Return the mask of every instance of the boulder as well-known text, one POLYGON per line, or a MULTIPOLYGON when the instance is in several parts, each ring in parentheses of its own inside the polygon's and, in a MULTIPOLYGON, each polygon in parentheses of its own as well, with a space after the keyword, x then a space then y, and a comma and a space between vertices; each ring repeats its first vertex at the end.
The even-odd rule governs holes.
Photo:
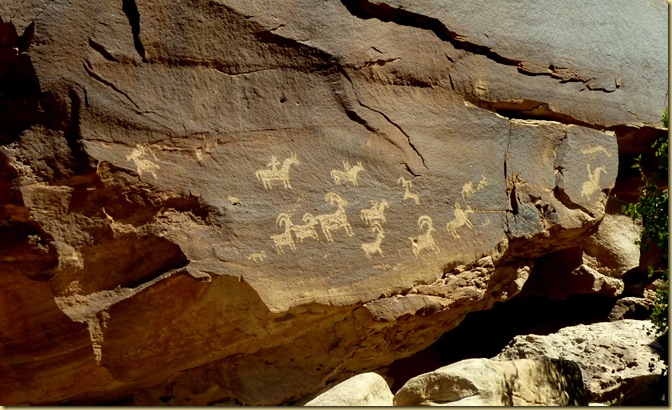
POLYGON ((379 375, 375 373, 365 373, 350 378, 342 382, 322 393, 305 404, 307 406, 393 406, 393 395, 386 381, 379 375))
POLYGON ((495 361, 487 359, 467 359, 412 378, 394 395, 394 406, 442 405, 447 406, 554 406, 587 405, 584 394, 584 388, 581 371, 577 364, 567 360, 551 359, 542 357, 537 359, 524 359, 509 361, 495 361))
POLYGON ((656 389, 663 367, 661 360, 662 347, 655 336, 649 333, 654 328, 650 321, 625 319, 617 321, 580 325, 564 328, 556 333, 544 336, 534 335, 526 335, 516 336, 493 360, 511 360, 541 356, 566 359, 578 363, 582 370, 587 392, 587 397, 590 402, 641 405, 653 403, 658 399, 656 389))
POLYGON ((7 0, 0 2, 0 266, 0 403, 11 405, 83 404, 194 405, 224 404, 271 405, 296 403, 351 375, 372 371, 423 349, 473 311, 487 309, 520 293, 538 257, 573 246, 598 228, 618 172, 618 144, 624 137, 665 134, 658 124, 667 79, 667 8, 662 1, 569 2, 500 4, 484 1, 349 0, 320 2, 305 0, 261 1, 221 0, 215 1, 129 0, 96 3, 82 0, 7 0))

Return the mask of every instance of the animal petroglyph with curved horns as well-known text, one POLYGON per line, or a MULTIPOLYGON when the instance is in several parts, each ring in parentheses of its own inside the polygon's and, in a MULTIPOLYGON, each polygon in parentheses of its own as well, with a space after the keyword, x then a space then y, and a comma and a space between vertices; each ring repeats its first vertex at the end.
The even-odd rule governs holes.
POLYGON ((439 248, 432 237, 432 232, 435 231, 431 217, 423 215, 418 218, 418 225, 420 229, 425 229, 425 233, 418 235, 418 236, 409 238, 412 243, 412 251, 415 257, 418 258, 421 251, 425 249, 432 250, 436 253, 440 252, 439 248))
POLYGON ((416 203, 416 205, 419 205, 419 196, 416 194, 411 192, 410 190, 412 187, 412 181, 408 180, 406 180, 402 175, 397 181, 397 183, 401 184, 403 186, 404 190, 404 194, 402 199, 413 199, 416 203))
POLYGON ((337 210, 330 214, 319 215, 315 217, 319 222, 326 239, 329 241, 334 241, 330 232, 343 228, 349 236, 353 236, 354 233, 345 213, 345 206, 349 203, 337 194, 329 191, 325 196, 325 201, 337 205, 337 210))

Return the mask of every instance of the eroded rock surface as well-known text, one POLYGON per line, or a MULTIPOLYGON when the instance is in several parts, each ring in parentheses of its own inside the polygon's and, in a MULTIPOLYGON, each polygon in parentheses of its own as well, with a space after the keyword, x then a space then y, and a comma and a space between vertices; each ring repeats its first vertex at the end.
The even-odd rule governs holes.
POLYGON ((291 404, 351 375, 376 369, 428 346, 467 314, 515 296, 525 283, 537 257, 575 245, 598 227, 618 172, 618 145, 625 135, 656 134, 667 71, 666 10, 664 1, 620 2, 607 9, 601 4, 541 6, 531 1, 516 6, 454 2, 354 1, 251 1, 181 2, 127 0, 97 4, 82 1, 12 0, 0 3, 0 106, 0 189, 0 330, 0 402, 6 404, 101 403, 123 400, 137 404, 291 404))

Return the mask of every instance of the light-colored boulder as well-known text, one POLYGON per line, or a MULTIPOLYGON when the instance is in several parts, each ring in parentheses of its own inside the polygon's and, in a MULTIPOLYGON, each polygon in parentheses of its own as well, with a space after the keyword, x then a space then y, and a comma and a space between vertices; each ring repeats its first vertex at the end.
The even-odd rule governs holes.
POLYGON ((570 361, 544 358, 507 361, 496 361, 488 359, 467 359, 415 377, 409 380, 394 396, 394 406, 440 405, 451 406, 550 406, 586 405, 583 392, 584 388, 580 369, 577 364, 570 361))
POLYGON ((544 336, 534 335, 525 335, 517 336, 493 359, 500 360, 510 360, 543 356, 566 359, 578 363, 581 368, 586 386, 588 399, 592 402, 608 402, 631 404, 647 404, 652 402, 652 398, 655 393, 654 384, 658 382, 662 369, 662 364, 658 361, 662 348, 654 336, 646 333, 654 327, 650 321, 642 321, 625 319, 620 321, 580 325, 564 328, 556 333, 544 336))
POLYGON ((585 253, 596 260, 595 269, 604 274, 621 278, 626 271, 639 266, 640 261, 640 247, 637 242, 640 238, 642 228, 640 224, 635 224, 631 218, 621 213, 619 205, 615 200, 610 200, 607 204, 605 215, 596 233, 588 237, 583 248, 585 253))
POLYGON ((384 378, 376 373, 365 373, 350 378, 340 383, 319 395, 304 405, 309 406, 391 406, 393 403, 393 395, 387 383, 384 378))

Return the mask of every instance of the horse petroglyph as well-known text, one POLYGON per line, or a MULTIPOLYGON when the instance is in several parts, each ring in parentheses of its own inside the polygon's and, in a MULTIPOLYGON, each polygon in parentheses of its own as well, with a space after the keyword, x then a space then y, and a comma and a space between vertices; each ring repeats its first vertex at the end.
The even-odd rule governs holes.
POLYGON ((373 207, 361 210, 360 215, 361 219, 365 221, 368 225, 372 225, 373 222, 379 221, 385 224, 386 220, 384 212, 389 206, 386 200, 384 199, 380 202, 376 200, 371 201, 373 207))
POLYGON ((362 243, 361 246, 362 250, 366 253, 367 258, 371 259, 374 254, 378 254, 383 257, 383 252, 380 246, 384 237, 384 231, 382 227, 379 223, 374 223, 371 227, 372 233, 377 234, 376 239, 372 242, 366 243, 362 243))
POLYGON ((453 237, 458 238, 460 237, 456 230, 466 225, 468 227, 473 228, 473 225, 469 219, 469 214, 473 213, 471 206, 467 206, 467 210, 463 210, 458 202, 455 203, 454 219, 447 223, 447 229, 453 237))
POLYGON ((341 180, 351 182, 353 186, 358 187, 358 173, 365 170, 364 169, 361 162, 357 162, 353 167, 347 161, 343 161, 344 170, 331 170, 331 176, 337 185, 341 185, 341 180))
POLYGON ((592 194, 600 190, 600 182, 599 184, 600 177, 600 173, 608 174, 604 167, 597 167, 593 172, 590 168, 590 164, 587 164, 587 167, 589 179, 583 183, 581 193, 581 197, 589 199, 592 194))
POLYGON ((145 173, 149 173, 156 179, 158 179, 157 175, 156 170, 160 169, 160 166, 148 159, 151 154, 154 160, 159 160, 149 147, 138 144, 136 146, 130 154, 126 156, 126 160, 131 161, 135 164, 137 172, 141 176, 145 173))
POLYGON ((280 213, 277 218, 276 221, 279 227, 284 227, 285 231, 283 233, 272 235, 271 237, 277 250, 278 254, 284 254, 283 247, 288 246, 291 250, 295 251, 296 249, 295 243, 292 234, 292 230, 293 224, 289 215, 285 213, 280 213))
POLYGON ((419 205, 419 196, 416 194, 411 192, 410 190, 412 187, 412 181, 408 180, 406 180, 402 175, 397 181, 397 183, 401 184, 403 186, 404 190, 404 194, 402 200, 407 199, 413 199, 416 203, 416 205, 419 205))
POLYGON ((253 261, 256 263, 261 263, 267 256, 264 250, 260 252, 256 252, 251 254, 247 257, 248 260, 252 260, 253 261))
POLYGON ((257 170, 255 174, 258 180, 262 181, 265 189, 272 189, 272 181, 282 181, 285 188, 291 188, 289 173, 291 166, 300 164, 300 163, 295 153, 291 153, 291 155, 283 161, 280 169, 276 168, 280 164, 275 156, 271 156, 270 161, 266 166, 270 168, 257 170))
POLYGON ((425 233, 418 235, 418 236, 409 238, 412 243, 412 251, 415 257, 418 258, 421 251, 425 249, 432 250, 436 253, 440 253, 440 250, 432 237, 432 232, 435 231, 431 217, 423 215, 418 218, 418 225, 420 229, 425 229, 425 233))
POLYGON ((325 236, 328 241, 334 241, 330 232, 343 228, 349 236, 353 236, 354 233, 345 213, 345 206, 349 203, 337 194, 329 191, 325 196, 325 201, 337 205, 337 209, 334 213, 319 215, 315 217, 321 225, 322 230, 325 236))

